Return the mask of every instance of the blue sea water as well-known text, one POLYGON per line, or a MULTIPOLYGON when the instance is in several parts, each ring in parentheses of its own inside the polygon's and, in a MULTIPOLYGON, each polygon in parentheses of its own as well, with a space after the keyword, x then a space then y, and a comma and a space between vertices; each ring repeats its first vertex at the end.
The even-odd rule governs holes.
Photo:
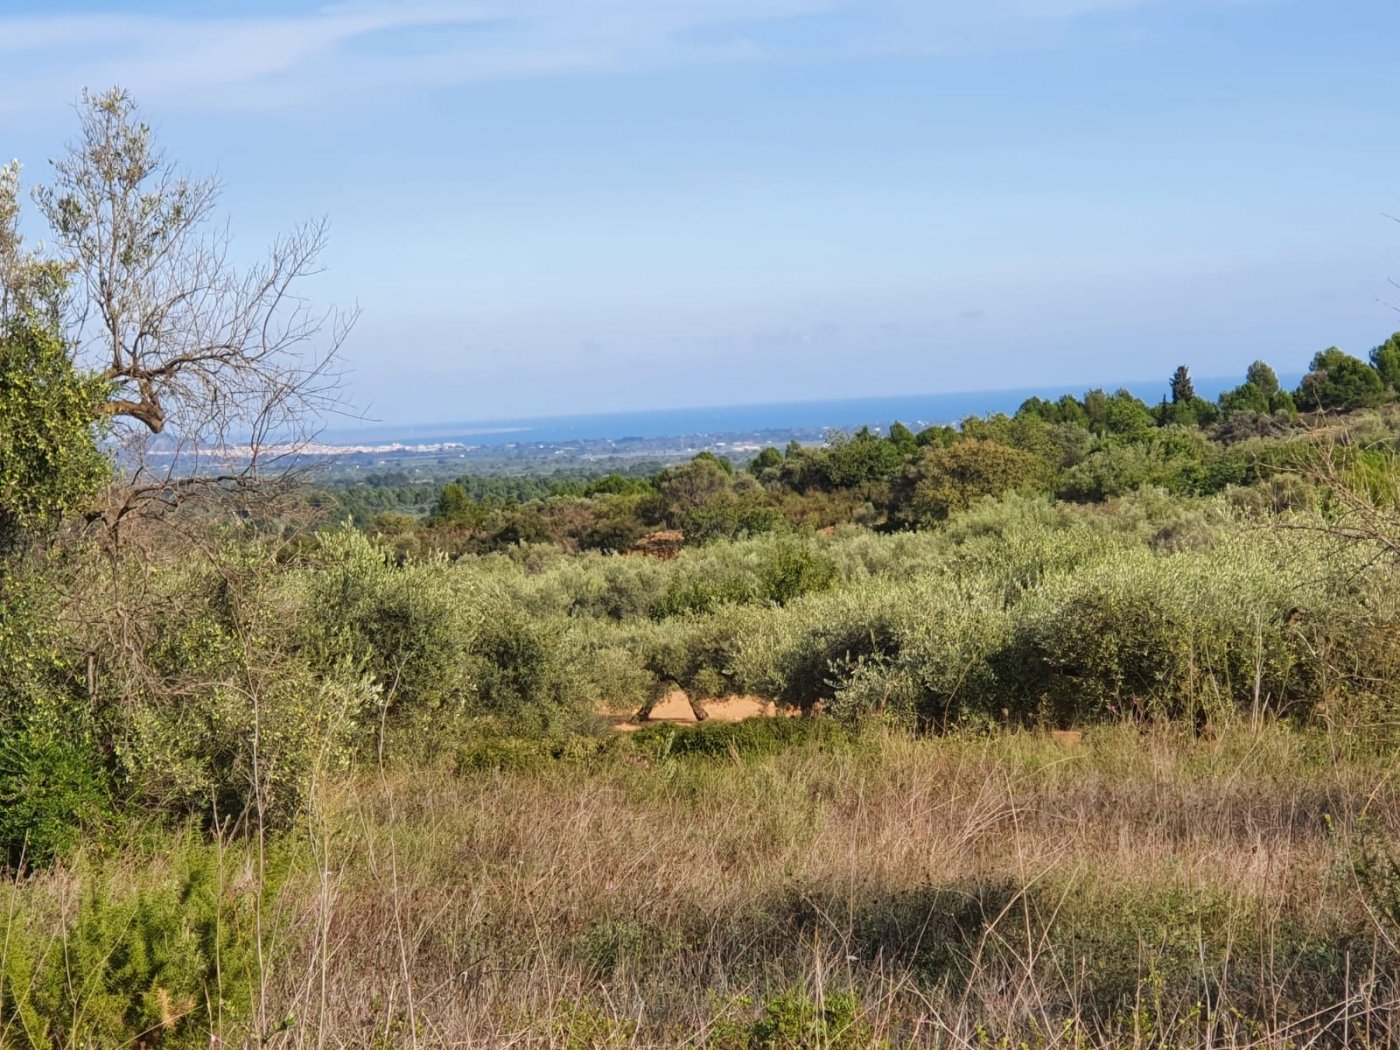
MULTIPOLYGON (((1030 396, 1057 397, 1062 393, 1039 388, 739 405, 409 425, 383 425, 327 432, 325 439, 335 442, 399 441, 408 443, 453 442, 471 445, 503 445, 515 443, 561 444, 576 441, 787 431, 884 427, 898 420, 916 430, 929 425, 955 423, 973 414, 1012 413, 1030 396)), ((1110 392, 1122 385, 1152 405, 1167 392, 1165 382, 1103 384, 1110 392)), ((1194 380, 1198 395, 1210 399, 1240 382, 1240 378, 1194 380)))

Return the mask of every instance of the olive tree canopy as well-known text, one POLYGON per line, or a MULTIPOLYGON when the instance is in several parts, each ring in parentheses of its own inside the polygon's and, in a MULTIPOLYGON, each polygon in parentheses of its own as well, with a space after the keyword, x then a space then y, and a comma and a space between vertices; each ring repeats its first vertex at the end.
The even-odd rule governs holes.
POLYGON ((286 469, 309 440, 323 413, 340 407, 337 353, 355 315, 312 308, 302 291, 305 280, 318 273, 326 235, 324 220, 303 224, 275 241, 261 262, 246 267, 235 261, 227 228, 215 221, 220 187, 217 179, 190 177, 166 160, 128 93, 117 88, 101 94, 84 93, 78 106, 79 136, 53 165, 53 181, 34 190, 34 198, 53 235, 48 254, 24 252, 17 235, 18 167, 0 168, 0 316, 45 314, 54 320, 77 367, 104 383, 107 394, 94 409, 117 441, 129 481, 119 514, 150 499, 170 506, 194 491, 246 489, 286 469))

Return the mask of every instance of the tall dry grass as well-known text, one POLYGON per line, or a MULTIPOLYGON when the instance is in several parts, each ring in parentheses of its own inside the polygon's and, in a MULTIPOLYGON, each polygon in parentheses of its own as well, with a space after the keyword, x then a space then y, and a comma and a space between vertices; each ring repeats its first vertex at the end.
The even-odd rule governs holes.
POLYGON ((1383 760, 1335 762, 1324 738, 1273 727, 1202 742, 1175 731, 1100 730, 1072 747, 1031 734, 920 740, 890 735, 844 747, 801 747, 766 758, 561 765, 542 772, 447 777, 418 772, 338 784, 326 802, 325 858, 330 876, 304 884, 302 909, 317 920, 308 964, 319 996, 314 1013, 285 1039, 294 1046, 728 1046, 762 1003, 791 988, 818 1000, 836 990, 857 992, 870 1040, 910 1046, 1079 1045, 1277 1046, 1393 1039, 1392 931, 1368 907, 1350 864, 1359 819, 1393 834, 1400 802, 1383 760))
MULTIPOLYGON (((921 739, 900 735, 825 737, 773 754, 690 760, 643 749, 518 772, 385 771, 319 785, 316 814, 269 864, 277 878, 263 917, 267 968, 255 984, 251 1026, 226 1020, 211 1045, 301 1047, 986 1047, 1390 1045, 1397 1041, 1396 934, 1353 864, 1363 834, 1395 840, 1400 801, 1387 756, 1334 755, 1328 736, 1269 725, 1201 740, 1182 730, 1103 727, 1070 745, 1031 732, 921 739), (846 1020, 812 1022, 835 1002, 857 1004, 846 1020)), ((73 912, 92 869, 65 868, 11 886, 6 913, 16 932, 73 912)), ((130 851, 100 868, 109 885, 160 883, 166 863, 157 852, 138 867, 130 851)), ((226 842, 229 895, 258 877, 256 850, 226 842)), ((158 1031, 129 1045, 162 1046, 158 1031)))

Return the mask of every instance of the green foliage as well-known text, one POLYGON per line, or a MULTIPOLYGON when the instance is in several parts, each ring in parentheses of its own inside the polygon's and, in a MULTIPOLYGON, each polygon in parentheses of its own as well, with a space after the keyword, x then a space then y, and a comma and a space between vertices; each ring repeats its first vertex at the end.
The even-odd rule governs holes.
POLYGON ((1072 395, 1066 394, 1056 401, 1052 401, 1038 397, 1029 398, 1019 407, 1016 414, 1017 418, 1034 417, 1049 423, 1088 429, 1090 425, 1090 420, 1084 405, 1072 395))
POLYGON ((1102 432, 1131 440, 1145 437, 1154 423, 1150 411, 1144 403, 1125 389, 1120 389, 1104 400, 1102 412, 1102 432))
POLYGON ((1227 415, 1237 412, 1250 412, 1262 414, 1270 411, 1270 397, 1263 389, 1251 382, 1247 383, 1221 394, 1219 404, 1221 413, 1227 415))
POLYGON ((1062 444, 1054 428, 1034 415, 1008 417, 1002 414, 996 414, 985 418, 971 417, 963 421, 961 431, 964 439, 989 441, 1036 455, 1048 464, 1058 464, 1062 457, 1062 444))
POLYGON ((0 847, 10 868, 44 867, 73 851, 83 833, 96 834, 113 815, 107 775, 92 740, 63 735, 76 731, 68 725, 12 724, 0 735, 0 847))
POLYGON ((1380 374, 1370 365, 1334 347, 1315 354, 1311 367, 1294 396, 1298 407, 1305 411, 1348 411, 1378 405, 1385 397, 1386 385, 1380 374))
MULTIPOLYGON (((770 532, 780 527, 782 520, 780 514, 769 505, 763 492, 757 488, 740 485, 721 490, 703 501, 675 514, 672 519, 680 527, 688 541, 699 544, 770 532)), ((752 479, 747 479, 749 486, 755 485, 752 479)))
POLYGON ((1386 387, 1392 391, 1400 390, 1400 333, 1394 333, 1384 342, 1370 351, 1369 358, 1371 364, 1379 374, 1386 387))
MULTIPOLYGON (((259 544, 230 544, 212 560, 189 558, 158 566, 119 563, 121 594, 141 580, 144 621, 130 631, 128 647, 93 664, 94 729, 130 803, 154 813, 192 815, 211 824, 245 817, 265 827, 285 826, 303 808, 316 778, 345 767, 358 727, 373 720, 375 689, 360 667, 360 653, 330 653, 316 644, 313 612, 302 603, 304 577, 274 565, 259 544)), ((107 614, 96 597, 88 597, 94 614, 107 614)))
POLYGON ((111 466, 97 445, 94 418, 106 391, 103 383, 76 373, 66 347, 55 333, 26 318, 0 320, 0 549, 13 544, 23 530, 47 527, 84 506, 110 474, 111 466))
POLYGON ((911 429, 901 422, 896 421, 890 426, 887 437, 890 444, 905 458, 911 457, 917 450, 917 437, 911 429))
POLYGON ((18 560, 0 569, 0 838, 1 864, 17 867, 22 855, 26 866, 42 867, 69 852, 84 831, 97 833, 113 817, 108 772, 98 750, 91 706, 85 694, 79 656, 70 650, 59 617, 61 604, 41 563, 18 560))
POLYGON ((471 667, 475 681, 474 710, 510 716, 547 725, 555 711, 566 700, 560 689, 563 678, 569 671, 559 663, 560 651, 549 626, 503 603, 493 610, 494 614, 484 618, 472 640, 471 667))
POLYGON ((783 464, 783 455, 777 448, 767 447, 762 450, 748 463, 746 470, 756 477, 762 478, 776 474, 783 464))
POLYGON ((9 564, 0 561, 0 733, 17 720, 44 717, 60 717, 59 713, 78 709, 84 689, 81 655, 73 651, 61 620, 62 596, 54 587, 56 568, 43 562, 12 558, 9 564))
POLYGON ((1268 548, 1244 546, 1210 560, 1180 555, 1160 557, 1138 548, 1050 579, 1026 599, 1025 609, 1014 618, 1010 645, 994 658, 1002 685, 1025 706, 1022 713, 1068 723, 1137 714, 1180 716, 1205 707, 1214 713, 1262 704, 1281 709, 1310 701, 1312 657, 1307 642, 1286 627, 1285 614, 1300 595, 1300 566, 1277 564, 1268 548))
POLYGON ((903 461, 904 455, 899 444, 876 435, 867 427, 863 427, 850 437, 838 431, 832 435, 825 452, 823 486, 829 488, 849 488, 889 479, 898 471, 903 461))
POLYGON ((298 621, 306 650, 317 666, 329 670, 347 657, 370 676, 382 692, 382 702, 395 709, 440 708, 463 701, 462 684, 456 671, 463 659, 474 621, 446 580, 445 563, 435 558, 399 567, 391 563, 384 549, 349 528, 321 534, 308 565, 293 578, 304 588, 305 615, 298 621))
POLYGON ((808 545, 792 542, 781 542, 771 549, 771 555, 761 570, 764 589, 769 600, 782 606, 804 595, 820 592, 833 585, 836 575, 836 568, 832 562, 815 551, 808 545))
POLYGON ((1271 398, 1282 390, 1277 375, 1271 366, 1261 360, 1255 360, 1248 368, 1246 372, 1246 382, 1254 386, 1263 392, 1265 396, 1271 398))
POLYGON ((1177 367, 1170 380, 1171 404, 1189 403, 1196 400, 1195 390, 1187 366, 1183 365, 1177 367))
POLYGON ((1142 441, 1127 443, 1112 441, 1100 443, 1084 460, 1065 472, 1059 481, 1058 494, 1061 498, 1080 502, 1100 501, 1152 486, 1180 494, 1207 494, 1218 490, 1230 478, 1218 476, 1212 468, 1220 457, 1215 448, 1194 428, 1169 427, 1156 431, 1142 441))
POLYGON ((564 1003, 550 1016, 549 1045, 559 1047, 563 1050, 625 1050, 636 1045, 637 1025, 633 1020, 616 1017, 597 1004, 586 1002, 564 1003))
POLYGON ((697 457, 688 463, 678 465, 663 472, 655 478, 654 484, 663 503, 666 520, 674 526, 680 526, 692 515, 703 514, 706 507, 722 495, 729 493, 732 481, 732 467, 727 472, 714 456, 706 458, 697 457))
POLYGON ((735 472, 733 464, 728 458, 719 456, 708 449, 697 454, 692 461, 701 462, 709 462, 719 467, 722 472, 733 478, 735 472))
POLYGON ((460 484, 453 482, 444 486, 433 512, 434 519, 453 524, 469 524, 477 517, 478 509, 460 484))
POLYGON ((253 894, 274 892, 278 881, 270 877, 261 888, 240 888, 235 867, 212 848, 184 842, 175 852, 168 871, 159 876, 132 879, 129 873, 88 864, 76 914, 57 917, 57 924, 42 915, 12 915, 0 977, 0 1027, 15 1050, 57 1050, 62 1047, 149 1045, 192 1050, 226 1042, 234 1044, 249 1033, 258 970, 253 894))
POLYGON ((665 942, 665 931, 646 927, 634 921, 604 921, 593 925, 570 946, 570 954, 577 958, 594 981, 610 978, 620 967, 644 965, 648 957, 658 954, 665 942))
POLYGON ((668 758, 723 759, 749 758, 777 754, 802 743, 830 750, 844 749, 852 746, 856 738, 849 728, 829 720, 795 717, 753 719, 735 723, 702 723, 692 726, 655 726, 630 735, 627 742, 628 749, 654 759, 668 758))
POLYGON ((800 990, 795 989, 781 993, 764 1004, 760 1017, 752 1026, 748 1045, 755 1050, 875 1050, 883 1044, 864 1020, 859 998, 854 992, 827 991, 817 999, 800 990))
POLYGON ((1350 866, 1363 900, 1372 914, 1385 922, 1391 931, 1400 933, 1400 854, 1392 837, 1385 832, 1375 819, 1363 814, 1353 832, 1354 838, 1349 851, 1350 866))
POLYGON ((903 520, 922 523, 941 521, 953 513, 967 509, 979 500, 1020 488, 1043 489, 1049 482, 1050 469, 1045 460, 1031 453, 984 439, 970 439, 945 448, 927 448, 905 476, 899 514, 903 520))

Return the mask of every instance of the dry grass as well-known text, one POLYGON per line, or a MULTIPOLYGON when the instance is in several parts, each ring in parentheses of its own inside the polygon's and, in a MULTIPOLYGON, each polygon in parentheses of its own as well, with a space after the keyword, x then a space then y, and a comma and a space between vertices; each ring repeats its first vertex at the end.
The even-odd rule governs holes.
MULTIPOLYGON (((1333 755, 1328 736, 1267 726, 1202 741, 1175 729, 1098 728, 1076 744, 1028 733, 919 739, 898 735, 814 739, 769 756, 642 759, 639 748, 512 773, 379 772, 325 784, 298 841, 280 841, 268 867, 277 873, 262 922, 268 968, 256 985, 252 1034, 234 1024, 181 1045, 293 1047, 652 1047, 769 1048, 1395 1045, 1397 932, 1352 866, 1361 832, 1394 842, 1400 809, 1390 758, 1333 755), (857 1002, 854 1018, 814 1025, 823 1003, 857 1002), (755 1031, 756 1016, 793 1022, 755 1031)), ((174 863, 135 850, 100 865, 57 870, 11 886, 4 912, 30 935, 71 921, 86 878, 129 889, 162 884, 174 863)), ((225 894, 246 896, 260 871, 255 842, 232 843, 225 894)))
MULTIPOLYGON (((1074 749, 1032 734, 919 741, 890 736, 844 748, 799 747, 767 758, 555 766, 544 772, 450 777, 416 771, 339 784, 326 800, 325 875, 297 905, 320 948, 287 972, 314 974, 285 989, 303 1022, 284 1039, 303 1046, 742 1046, 735 1034, 771 996, 796 987, 818 1001, 834 989, 858 992, 871 1039, 918 1046, 1065 1045, 1285 1045, 1391 1037, 1390 932, 1364 908, 1347 860, 1357 813, 1393 830, 1400 804, 1383 763, 1333 760, 1323 739, 1274 728, 1199 742, 1177 733, 1100 730, 1074 749)), ((844 1045, 830 1032, 810 1036, 809 1045, 844 1045)))

